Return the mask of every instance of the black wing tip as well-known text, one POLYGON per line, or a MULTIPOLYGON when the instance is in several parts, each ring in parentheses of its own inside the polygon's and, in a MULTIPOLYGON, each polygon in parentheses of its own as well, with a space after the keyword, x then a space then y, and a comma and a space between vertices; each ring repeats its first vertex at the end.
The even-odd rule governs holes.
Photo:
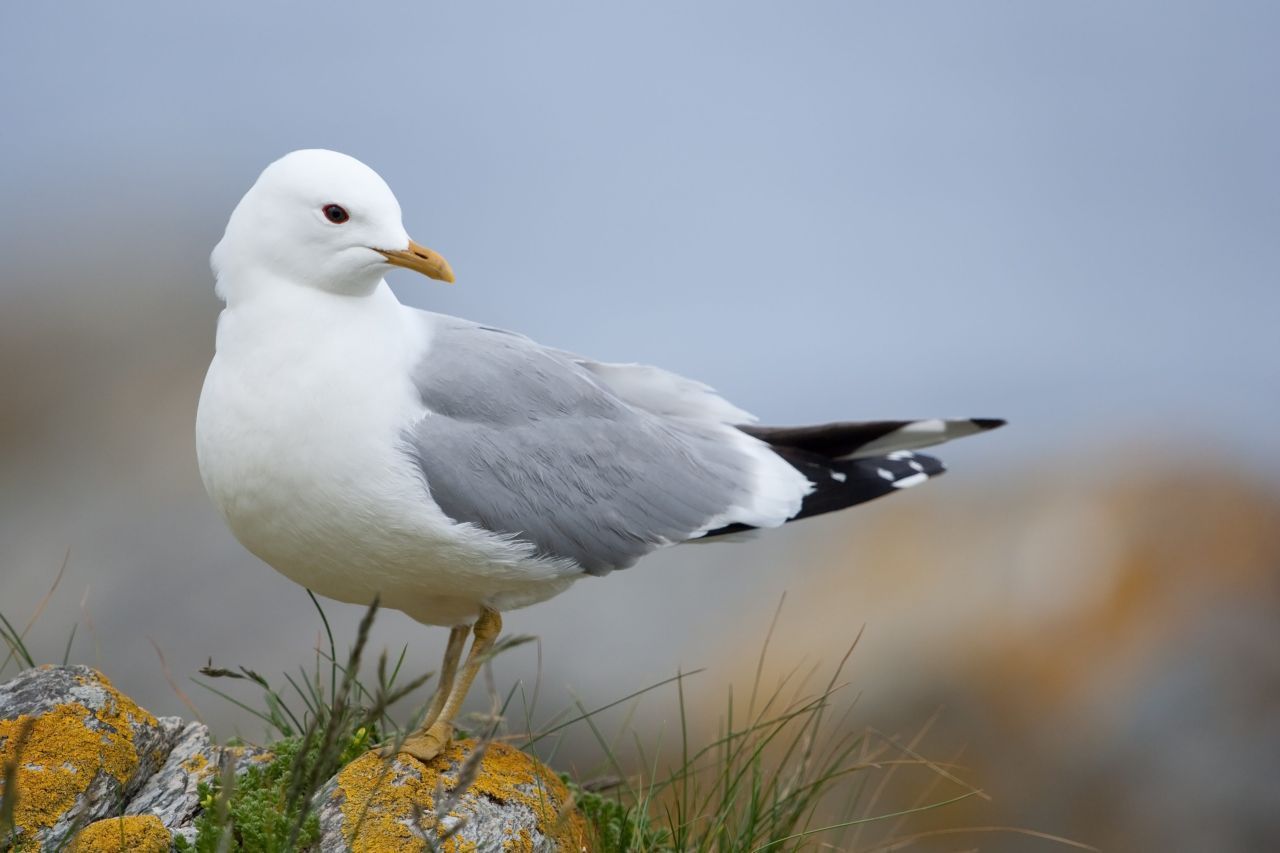
POLYGON ((994 418, 971 418, 970 422, 984 431, 992 430, 1003 426, 1007 424, 1006 419, 994 418))
MULTIPOLYGON (((919 474, 925 474, 927 478, 931 479, 944 473, 948 470, 943 461, 937 457, 913 451, 903 451, 884 457, 879 458, 896 462, 905 462, 910 470, 901 472, 903 476, 898 478, 898 480, 910 478, 919 474)), ((913 485, 918 481, 913 481, 913 485)))
MULTIPOLYGON (((841 510, 878 498, 915 487, 944 474, 947 469, 941 460, 936 457, 911 451, 895 451, 886 455, 847 460, 833 460, 806 451, 783 447, 775 448, 781 456, 813 483, 814 489, 805 499, 799 512, 787 521, 794 521, 841 510)), ((706 534, 705 539, 755 529, 739 523, 712 530, 706 534)))

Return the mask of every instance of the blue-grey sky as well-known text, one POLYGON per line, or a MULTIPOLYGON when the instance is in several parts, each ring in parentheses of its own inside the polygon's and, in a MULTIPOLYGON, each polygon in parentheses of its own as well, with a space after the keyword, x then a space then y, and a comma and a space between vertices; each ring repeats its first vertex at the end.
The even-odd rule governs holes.
MULTIPOLYGON (((65 240, 113 239, 119 269, 136 270, 152 251, 183 274, 166 286, 204 296, 210 287, 204 259, 233 203, 265 163, 294 147, 335 147, 372 163, 398 192, 411 233, 448 256, 460 278, 454 290, 398 280, 404 300, 513 327, 551 343, 610 359, 654 361, 707 379, 771 421, 801 421, 850 416, 972 414, 1013 417, 1020 447, 1099 437, 1111 429, 1252 444, 1280 456, 1271 428, 1279 412, 1276 321, 1280 316, 1280 98, 1275 97, 1280 10, 1266 2, 699 3, 274 4, 8 4, 0 14, 3 240, 11 268, 40 267, 42 287, 92 288, 65 240)), ((24 277, 7 275, 4 290, 22 290, 24 277)))

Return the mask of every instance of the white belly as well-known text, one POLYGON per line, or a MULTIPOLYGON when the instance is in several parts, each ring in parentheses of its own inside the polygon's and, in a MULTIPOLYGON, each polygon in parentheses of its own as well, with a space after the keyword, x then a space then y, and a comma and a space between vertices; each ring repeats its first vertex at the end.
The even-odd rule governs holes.
POLYGON ((284 307, 264 300, 224 312, 219 324, 217 351, 206 378, 197 415, 197 451, 204 485, 239 540, 253 553, 290 578, 320 594, 347 602, 366 603, 379 594, 383 603, 430 624, 457 624, 471 620, 482 605, 508 609, 548 598, 566 588, 575 577, 565 567, 531 557, 528 551, 466 525, 456 525, 441 513, 404 445, 406 427, 425 414, 408 374, 430 345, 426 315, 404 309, 384 285, 374 297, 357 300, 318 292, 292 294, 284 307))

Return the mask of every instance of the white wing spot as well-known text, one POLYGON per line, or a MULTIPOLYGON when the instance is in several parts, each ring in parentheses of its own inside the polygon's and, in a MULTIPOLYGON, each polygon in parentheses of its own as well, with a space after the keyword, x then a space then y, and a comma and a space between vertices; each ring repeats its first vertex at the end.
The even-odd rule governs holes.
POLYGON ((895 461, 914 458, 914 453, 906 450, 899 450, 887 454, 886 458, 895 461))
POLYGON ((914 471, 920 472, 924 472, 924 468, 922 464, 914 460, 912 460, 907 463, 914 471))
POLYGON ((928 480, 928 475, 924 473, 917 473, 896 481, 891 484, 896 488, 908 488, 924 482, 928 480))
POLYGON ((946 422, 942 419, 935 419, 937 418, 915 421, 901 427, 895 432, 906 433, 945 433, 947 426, 946 422))
POLYGON ((892 482, 894 480, 894 476, 892 472, 886 469, 882 468, 877 468, 877 474, 882 478, 892 482))
POLYGON ((831 471, 830 475, 832 479, 838 482, 842 482, 842 483, 847 481, 847 475, 844 473, 836 471, 831 471))

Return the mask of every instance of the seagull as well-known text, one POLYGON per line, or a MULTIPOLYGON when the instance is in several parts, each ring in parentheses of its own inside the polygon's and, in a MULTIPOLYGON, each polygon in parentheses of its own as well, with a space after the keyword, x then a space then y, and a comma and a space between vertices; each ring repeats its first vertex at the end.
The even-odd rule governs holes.
POLYGON ((601 362, 542 345, 518 333, 402 305, 383 278, 395 266, 450 284, 455 275, 443 256, 409 239, 395 194, 374 170, 350 156, 327 150, 299 150, 269 164, 235 208, 210 260, 223 309, 196 417, 197 456, 203 485, 239 542, 268 565, 317 594, 352 604, 380 601, 422 623, 451 628, 434 698, 421 728, 397 748, 427 762, 453 739, 453 721, 501 629, 501 612, 548 600, 584 577, 608 575, 661 548, 767 528, 848 507, 925 482, 945 469, 916 449, 1001 426, 999 419, 884 420, 768 428, 703 384, 653 366, 601 362))

